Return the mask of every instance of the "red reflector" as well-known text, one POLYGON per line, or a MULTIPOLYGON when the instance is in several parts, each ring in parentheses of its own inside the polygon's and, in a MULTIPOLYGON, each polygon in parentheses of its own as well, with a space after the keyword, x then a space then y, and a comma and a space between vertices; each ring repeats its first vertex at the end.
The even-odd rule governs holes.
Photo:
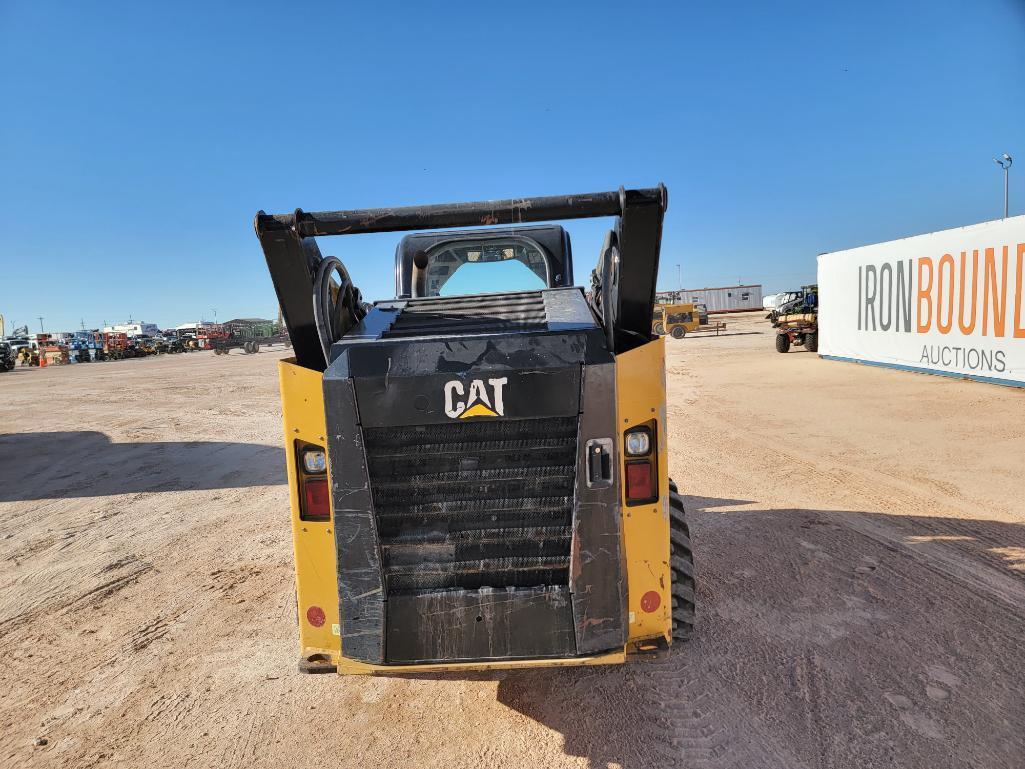
POLYGON ((642 610, 649 613, 657 610, 661 602, 661 597, 659 593, 655 591, 647 591, 642 597, 640 603, 642 610))
POLYGON ((302 519, 306 520, 325 521, 330 520, 330 508, 328 488, 328 483, 326 477, 316 479, 307 479, 304 484, 304 492, 305 496, 302 519))
POLYGON ((626 495, 628 500, 646 500, 654 497, 651 464, 647 461, 639 461, 626 464, 626 495))
POLYGON ((312 606, 306 611, 306 616, 309 623, 315 627, 320 627, 324 625, 326 618, 324 611, 319 606, 312 606))

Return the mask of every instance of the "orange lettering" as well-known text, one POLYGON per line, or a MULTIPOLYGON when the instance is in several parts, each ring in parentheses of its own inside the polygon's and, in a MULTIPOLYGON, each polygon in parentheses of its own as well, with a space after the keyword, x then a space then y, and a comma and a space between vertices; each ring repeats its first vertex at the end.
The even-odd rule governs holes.
POLYGON ((936 325, 940 333, 948 334, 952 328, 953 318, 954 274, 954 260, 950 254, 945 254, 940 258, 937 271, 936 325), (943 320, 944 282, 944 265, 949 265, 949 287, 946 305, 947 313, 946 321, 943 320))
POLYGON ((1025 338, 1025 327, 1022 327, 1022 305, 1025 300, 1023 296, 1023 271, 1025 271, 1025 243, 1018 243, 1017 247, 1016 288, 1014 322, 1014 338, 1025 338))
POLYGON ((997 280, 995 258, 995 248, 985 248, 985 265, 983 299, 983 327, 982 332, 984 336, 988 334, 989 304, 991 296, 993 301, 993 326, 994 336, 1003 337, 1005 329, 1007 274, 1008 246, 1003 246, 1002 274, 999 283, 997 280), (998 288, 1000 293, 997 297, 998 288))
POLYGON ((971 310, 970 321, 966 324, 964 318, 966 303, 965 296, 966 274, 966 251, 961 251, 958 325, 962 334, 969 335, 973 332, 976 322, 977 277, 979 252, 976 248, 973 252, 972 286, 970 298, 971 310))
POLYGON ((931 293, 933 278, 933 263, 931 258, 921 256, 918 261, 918 269, 917 312, 918 316, 917 323, 917 331, 924 334, 930 330, 932 321, 932 300, 931 293), (925 322, 923 322, 923 315, 922 308, 923 300, 928 305, 928 311, 924 315, 925 322), (926 265, 928 269, 928 284, 926 285, 923 275, 926 265))

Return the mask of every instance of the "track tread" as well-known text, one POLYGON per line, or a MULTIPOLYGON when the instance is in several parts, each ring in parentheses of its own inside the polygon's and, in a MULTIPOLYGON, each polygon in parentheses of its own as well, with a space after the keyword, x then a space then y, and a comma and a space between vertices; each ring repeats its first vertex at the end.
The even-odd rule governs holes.
POLYGON ((674 482, 670 479, 670 498, 669 502, 670 524, 670 564, 672 579, 671 589, 672 599, 672 635, 675 642, 687 641, 692 637, 695 618, 695 579, 692 544, 682 499, 674 482))

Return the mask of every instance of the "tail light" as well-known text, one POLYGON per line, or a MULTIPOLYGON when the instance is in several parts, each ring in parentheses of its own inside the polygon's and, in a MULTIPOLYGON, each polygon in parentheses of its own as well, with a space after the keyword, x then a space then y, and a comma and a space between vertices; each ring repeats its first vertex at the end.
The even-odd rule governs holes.
POLYGON ((314 522, 330 522, 330 496, 325 449, 322 447, 297 441, 296 446, 297 468, 300 491, 300 520, 314 522))
POLYGON ((304 481, 303 485, 304 497, 301 519, 311 521, 330 521, 330 505, 328 489, 328 483, 326 478, 311 478, 304 481))
POLYGON ((624 452, 627 457, 624 474, 626 503, 628 506, 653 503, 659 500, 656 435, 656 424, 653 420, 647 424, 632 428, 624 433, 624 452))

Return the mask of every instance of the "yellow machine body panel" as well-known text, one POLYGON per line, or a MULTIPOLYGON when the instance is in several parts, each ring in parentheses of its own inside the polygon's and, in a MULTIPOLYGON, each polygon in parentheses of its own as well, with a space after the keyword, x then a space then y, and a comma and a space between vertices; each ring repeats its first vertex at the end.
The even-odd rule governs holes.
MULTIPOLYGON (((345 657, 339 633, 339 606, 335 542, 330 521, 304 521, 301 517, 298 443, 325 445, 327 431, 323 393, 323 375, 287 360, 279 362, 279 369, 296 575, 297 608, 301 653, 303 660, 319 659, 336 667, 339 674, 379 675, 429 671, 463 671, 624 663, 628 651, 652 651, 650 640, 671 641, 671 579, 669 567, 668 463, 666 431, 664 341, 660 338, 617 357, 616 370, 617 409, 619 416, 618 444, 623 445, 623 433, 630 428, 655 421, 659 499, 656 503, 628 506, 622 497, 622 526, 628 585, 629 630, 627 646, 622 650, 592 656, 405 665, 372 665, 345 657)), ((624 457, 620 454, 619 474, 625 473, 624 457)))
POLYGON ((624 545, 628 583, 629 642, 663 637, 670 643, 672 634, 669 516, 669 483, 666 422, 665 339, 659 338, 616 357, 616 371, 620 446, 623 446, 623 433, 629 429, 655 420, 659 499, 656 503, 627 506, 625 496, 625 484, 621 483, 624 545))
POLYGON ((626 662, 626 651, 622 650, 603 655, 565 658, 546 658, 450 663, 440 663, 401 665, 372 665, 340 656, 337 669, 339 674, 348 675, 377 675, 404 674, 422 672, 460 672, 551 667, 566 667, 586 665, 620 664, 626 662))
POLYGON ((324 446, 327 434, 321 373, 296 365, 289 360, 279 362, 279 377, 282 406, 296 576, 297 608, 302 656, 304 660, 315 655, 328 655, 335 662, 340 655, 339 608, 336 559, 332 525, 329 521, 302 521, 300 512, 297 441, 324 446), (319 622, 318 608, 323 614, 323 620, 318 626, 311 622, 310 611, 319 622))

